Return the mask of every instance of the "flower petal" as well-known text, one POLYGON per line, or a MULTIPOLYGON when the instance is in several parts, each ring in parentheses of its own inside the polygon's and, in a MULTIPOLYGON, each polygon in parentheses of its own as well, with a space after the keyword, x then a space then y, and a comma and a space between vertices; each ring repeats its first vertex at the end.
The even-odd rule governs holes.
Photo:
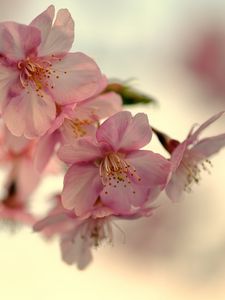
POLYGON ((59 212, 61 213, 49 215, 41 220, 34 224, 33 229, 36 233, 37 232, 44 230, 49 227, 59 223, 64 222, 68 220, 68 217, 66 213, 64 212, 59 212))
POLYGON ((105 187, 101 194, 101 199, 106 206, 111 208, 118 213, 127 214, 134 212, 148 202, 148 203, 152 202, 165 186, 167 182, 170 169, 170 163, 161 156, 152 152, 139 150, 141 151, 136 151, 128 155, 125 160, 129 165, 129 170, 136 170, 129 174, 122 180, 115 178, 111 178, 110 182, 105 187))
POLYGON ((34 156, 34 162, 35 168, 38 172, 42 172, 45 168, 50 160, 54 152, 56 144, 60 141, 60 133, 57 131, 56 131, 51 134, 47 134, 40 138, 39 142, 38 142, 36 150, 34 156))
POLYGON ((32 138, 40 136, 44 134, 49 128, 55 117, 56 111, 55 104, 49 96, 45 94, 43 98, 38 97, 35 92, 30 92, 30 94, 24 92, 19 95, 11 99, 7 106, 5 108, 3 112, 3 119, 5 123, 8 128, 14 135, 19 136, 23 135, 28 138, 32 138))
POLYGON ((65 145, 60 148, 58 152, 58 155, 61 160, 69 164, 77 163, 78 162, 83 162, 92 161, 96 159, 101 157, 102 154, 97 146, 94 142, 92 138, 86 137, 85 138, 81 138, 77 139, 74 140, 73 144, 69 145, 65 145))
POLYGON ((41 44, 39 47, 39 55, 42 56, 40 52, 40 48, 43 48, 43 45, 45 45, 47 39, 52 27, 52 23, 54 18, 55 12, 55 7, 52 5, 51 5, 33 20, 30 24, 30 25, 39 29, 41 33, 41 44))
POLYGON ((6 104, 7 106, 8 100, 8 94, 11 87, 12 86, 17 82, 18 77, 18 73, 14 70, 8 67, 6 67, 0 64, 0 91, 1 95, 0 108, 0 113, 6 104))
POLYGON ((168 177, 171 170, 171 166, 170 162, 160 155, 150 151, 140 150, 131 153, 127 155, 126 160, 130 165, 136 169, 136 173, 140 178, 141 179, 139 184, 142 185, 150 187, 163 186, 167 183, 168 177))
POLYGON ((194 141, 198 138, 199 134, 206 128, 218 119, 224 114, 224 111, 222 111, 214 115, 209 119, 201 125, 199 127, 189 138, 189 141, 193 142, 194 141))
POLYGON ((101 85, 102 77, 101 73, 95 62, 89 57, 82 53, 76 52, 78 53, 70 53, 65 56, 60 60, 52 61, 52 69, 57 71, 59 75, 51 78, 52 82, 53 89, 49 90, 49 93, 51 93, 57 103, 61 105, 82 101, 87 99, 93 96, 99 88, 100 83, 101 85))
POLYGON ((113 92, 108 92, 110 93, 105 93, 98 96, 82 102, 78 103, 76 109, 74 110, 73 117, 82 120, 89 119, 97 121, 112 115, 122 110, 122 101, 121 97, 117 94, 113 92))
POLYGON ((60 243, 61 253, 63 261, 70 265, 74 264, 75 262, 77 265, 78 269, 82 270, 91 262, 92 258, 92 256, 90 248, 92 246, 89 238, 83 238, 80 234, 76 232, 75 234, 73 233, 70 235, 68 234, 62 238, 60 243))
POLYGON ((180 200, 181 196, 184 191, 187 180, 187 175, 186 171, 184 167, 180 165, 176 171, 174 172, 173 173, 168 184, 167 185, 165 190, 168 197, 174 202, 176 202, 180 200))
POLYGON ((114 179, 110 181, 111 185, 107 185, 102 192, 100 196, 101 200, 106 206, 111 208, 115 214, 128 214, 132 212, 136 208, 142 206, 145 201, 146 201, 148 197, 149 187, 141 186, 131 180, 131 184, 126 184, 125 186, 123 182, 119 182, 114 179))
POLYGON ((88 124, 76 125, 77 124, 73 125, 73 121, 66 119, 65 119, 62 126, 61 125, 60 130, 62 137, 62 145, 71 144, 73 144, 75 139, 79 138, 88 137, 92 137, 95 141, 97 127, 96 124, 88 124))
POLYGON ((152 132, 150 127, 148 121, 147 115, 140 113, 136 115, 132 118, 131 112, 124 111, 123 112, 119 112, 108 119, 103 123, 97 131, 96 135, 98 142, 105 143, 111 145, 114 151, 125 151, 137 150, 148 144, 152 136, 152 132))
POLYGON ((225 134, 222 134, 208 138, 203 139, 200 141, 195 145, 193 147, 191 150, 192 153, 192 151, 195 153, 200 153, 203 157, 204 158, 210 157, 212 155, 218 152, 221 148, 225 146, 225 134))
POLYGON ((57 115, 53 123, 52 124, 51 128, 48 130, 48 134, 50 134, 52 133, 61 127, 64 122, 65 118, 70 118, 71 115, 76 106, 76 102, 75 104, 71 104, 60 106, 57 105, 56 112, 57 110, 57 115))
POLYGON ((4 141, 7 146, 7 150, 8 148, 9 152, 11 152, 15 154, 21 154, 24 150, 30 146, 31 146, 31 141, 21 136, 22 137, 18 137, 14 135, 5 127, 4 126, 4 131, 5 141, 4 141))
POLYGON ((72 45, 74 38, 74 22, 68 10, 66 9, 60 9, 57 14, 54 24, 52 25, 53 20, 55 12, 54 6, 52 4, 48 9, 41 14, 34 20, 32 21, 31 26, 35 26, 41 30, 42 36, 42 42, 38 50, 39 56, 47 56, 53 54, 60 54, 69 51, 72 45))
POLYGON ((41 36, 40 32, 37 28, 16 23, 12 22, 5 22, 0 24, 0 53, 8 59, 12 61, 18 61, 19 59, 23 59, 31 54, 35 52, 41 41, 41 36))
POLYGON ((175 171, 179 166, 184 156, 186 149, 187 149, 189 140, 187 138, 186 140, 178 145, 172 153, 170 161, 171 161, 172 172, 173 171, 175 171))
POLYGON ((64 185, 62 195, 62 202, 63 206, 67 209, 74 209, 77 216, 81 216, 91 210, 93 205, 97 199, 102 189, 102 185, 98 171, 99 172, 97 167, 93 165, 84 164, 82 165, 74 165, 69 168, 65 176, 64 181, 64 185))

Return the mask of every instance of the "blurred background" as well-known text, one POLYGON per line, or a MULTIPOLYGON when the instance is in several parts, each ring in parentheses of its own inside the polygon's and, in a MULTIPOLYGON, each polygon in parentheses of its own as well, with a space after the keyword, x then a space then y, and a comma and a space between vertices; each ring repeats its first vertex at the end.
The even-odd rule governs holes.
MULTIPOLYGON (((62 299, 69 297, 80 299, 151 299, 156 300, 183 299, 225 299, 225 189, 224 185, 225 171, 225 150, 211 160, 213 164, 212 175, 202 174, 203 180, 179 203, 171 204, 163 195, 160 200, 162 204, 153 217, 137 221, 117 223, 124 233, 115 228, 115 241, 113 246, 103 246, 95 251, 93 262, 87 270, 80 272, 73 266, 69 267, 62 262, 57 241, 48 244, 29 229, 22 229, 15 235, 10 235, 5 228, 1 228, 0 237, 1 248, 0 261, 0 299, 11 300, 62 299)), ((225 2, 221 0, 163 0, 108 0, 45 1, 1 0, 0 21, 12 20, 28 24, 33 18, 52 4, 58 8, 68 8, 76 22, 74 51, 82 51, 94 58, 104 73, 111 78, 128 79, 137 88, 155 97, 159 103, 155 106, 136 106, 131 112, 147 112, 151 124, 177 139, 183 140, 192 124, 202 122, 225 107, 225 2)), ((41 211, 44 201, 51 193, 59 190, 62 185, 62 177, 48 177, 35 194, 35 207, 41 211)), ((207 136, 224 132, 225 122, 224 118, 208 129, 207 136)), ((149 148, 165 154, 154 138, 149 148)))

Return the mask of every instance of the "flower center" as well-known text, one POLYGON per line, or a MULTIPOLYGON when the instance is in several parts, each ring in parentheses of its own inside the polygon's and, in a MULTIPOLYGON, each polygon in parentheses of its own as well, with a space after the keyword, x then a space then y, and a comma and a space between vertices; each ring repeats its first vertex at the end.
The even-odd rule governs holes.
POLYGON ((200 175, 202 170, 205 171, 206 171, 210 174, 211 173, 208 167, 208 166, 212 167, 212 165, 211 161, 207 159, 202 162, 197 164, 197 163, 194 162, 190 163, 191 162, 185 163, 187 162, 182 162, 182 164, 186 171, 186 182, 184 188, 185 191, 190 192, 191 192, 191 185, 194 183, 198 184, 201 179, 201 177, 200 175))
POLYGON ((27 58, 18 62, 17 66, 20 72, 20 80, 22 87, 26 90, 29 95, 30 91, 30 88, 35 90, 39 97, 43 98, 42 92, 46 89, 53 89, 55 84, 54 84, 53 80, 59 78, 62 73, 66 74, 67 72, 58 71, 52 68, 52 61, 61 61, 61 59, 53 55, 48 60, 37 58, 38 57, 32 58, 27 58))
POLYGON ((96 247, 98 247, 104 240, 110 242, 108 243, 112 243, 113 237, 112 230, 110 222, 110 218, 105 218, 93 219, 91 218, 88 222, 84 224, 83 228, 81 230, 81 235, 80 235, 83 240, 85 240, 89 239, 92 245, 96 247))
POLYGON ((85 130, 85 126, 89 125, 94 122, 88 119, 81 120, 79 119, 75 119, 73 120, 69 120, 70 125, 72 129, 72 131, 76 138, 82 137, 86 135, 87 133, 86 128, 85 130))
MULTIPOLYGON (((140 181, 141 179, 136 173, 136 169, 133 167, 123 159, 119 153, 110 153, 104 158, 100 164, 100 176, 102 180, 102 182, 105 188, 105 194, 108 194, 107 187, 112 187, 116 188, 118 186, 122 186, 125 188, 129 187, 131 183, 131 179, 132 179, 136 181, 140 181)), ((133 189, 133 193, 135 194, 135 192, 133 189)))

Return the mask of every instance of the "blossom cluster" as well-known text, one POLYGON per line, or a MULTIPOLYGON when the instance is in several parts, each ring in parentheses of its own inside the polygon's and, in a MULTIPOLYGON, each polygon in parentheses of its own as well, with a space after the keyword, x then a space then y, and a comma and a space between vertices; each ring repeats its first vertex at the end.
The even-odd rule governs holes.
POLYGON ((194 127, 182 143, 150 126, 147 115, 141 112, 134 116, 128 111, 123 111, 123 105, 129 97, 129 103, 149 102, 148 97, 120 83, 110 83, 93 59, 80 52, 70 52, 74 37, 74 23, 68 9, 60 9, 55 17, 55 8, 51 5, 28 25, 19 24, 14 22, 0 22, 0 91, 1 95, 0 162, 5 169, 6 177, 3 196, 0 205, 0 218, 16 224, 21 223, 28 225, 48 239, 57 235, 60 239, 62 258, 68 264, 76 264, 81 269, 85 268, 92 259, 92 248, 97 246, 105 240, 111 242, 113 238, 112 223, 114 219, 126 219, 131 220, 150 216, 155 209, 155 201, 163 191, 173 201, 178 201, 183 191, 190 191, 192 185, 199 182, 201 169, 206 170, 210 164, 209 157, 225 146, 225 134, 203 139, 199 138, 202 131, 222 116, 223 112, 216 114, 196 129, 194 127), (29 206, 33 193, 46 174, 64 172, 63 190, 58 192, 53 196, 52 207, 45 217, 39 218, 31 212, 29 206), (149 144, 154 132, 161 143, 168 153, 168 157, 142 148, 149 144))

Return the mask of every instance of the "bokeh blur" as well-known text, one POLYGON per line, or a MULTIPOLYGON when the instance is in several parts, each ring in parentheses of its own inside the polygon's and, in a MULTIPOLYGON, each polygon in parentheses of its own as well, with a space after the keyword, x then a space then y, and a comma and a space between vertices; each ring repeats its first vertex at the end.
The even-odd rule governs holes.
MULTIPOLYGON (((211 174, 202 174, 202 181, 181 202, 173 204, 163 195, 160 200, 160 206, 151 218, 137 221, 122 221, 115 226, 115 240, 113 246, 103 246, 94 252, 94 261, 87 270, 81 272, 74 267, 65 265, 61 260, 57 242, 47 243, 29 229, 20 229, 17 234, 11 235, 5 227, 1 227, 0 238, 1 243, 0 266, 0 299, 9 300, 19 300, 82 299, 138 299, 145 300, 225 299, 225 150, 212 159, 213 166, 211 174)), ((183 140, 193 123, 200 123, 225 107, 225 23, 224 18, 225 2, 221 0, 165 0, 63 0, 42 1, 8 0, 1 0, 0 21, 11 20, 27 24, 50 4, 54 4, 58 8, 68 8, 76 21, 74 51, 82 51, 94 58, 107 76, 111 78, 129 79, 135 87, 155 97, 159 103, 155 106, 137 106, 131 109, 133 113, 143 111, 147 112, 151 124, 177 139, 183 140)), ((41 213, 46 200, 52 192, 59 191, 62 184, 62 177, 52 177, 46 179, 34 195, 34 208, 41 213)), ((225 131, 225 117, 208 129, 208 135, 218 134, 225 131)), ((155 138, 148 147, 165 154, 155 138)))

